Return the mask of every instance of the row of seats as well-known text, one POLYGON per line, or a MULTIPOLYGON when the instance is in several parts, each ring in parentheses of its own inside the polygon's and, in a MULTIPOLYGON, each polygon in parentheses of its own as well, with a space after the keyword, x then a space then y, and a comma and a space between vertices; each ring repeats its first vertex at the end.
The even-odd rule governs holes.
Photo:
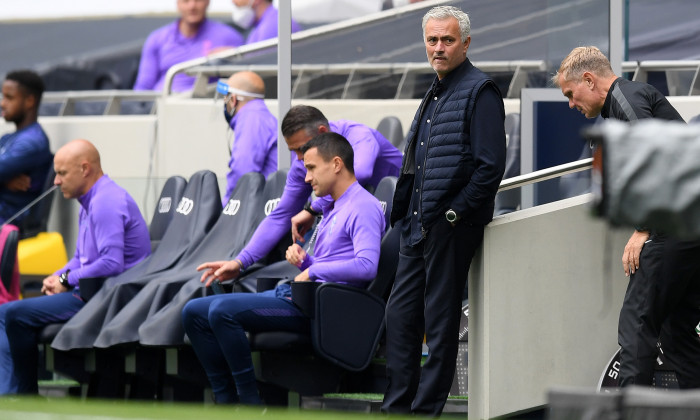
MULTIPOLYGON (((177 205, 171 200, 170 212, 154 214, 154 223, 165 223, 166 216, 170 221, 152 255, 138 265, 116 277, 106 279, 102 288, 90 298, 84 308, 65 324, 55 324, 44 329, 40 341, 53 347, 46 352, 52 359, 47 365, 94 388, 94 376, 106 372, 94 361, 101 357, 113 366, 115 349, 120 353, 120 360, 133 360, 136 354, 153 357, 152 347, 165 348, 185 345, 185 338, 180 319, 181 310, 190 299, 213 293, 211 289, 203 287, 194 268, 203 261, 233 258, 245 245, 259 223, 273 207, 267 203, 277 203, 283 192, 287 171, 274 172, 266 181, 259 173, 250 173, 241 178, 226 207, 222 209, 215 175, 209 171, 197 172, 188 182, 177 205), (86 352, 90 355, 91 367, 85 368, 86 352)), ((382 276, 384 283, 375 282, 365 296, 374 296, 375 315, 380 307, 381 316, 375 317, 373 342, 364 347, 374 349, 383 316, 383 303, 391 283, 396 263, 386 259, 398 257, 398 236, 394 233, 392 240, 383 245, 382 272, 391 271, 382 276), (391 244, 391 253, 383 250, 391 244)), ((347 342, 336 346, 332 328, 319 328, 318 352, 327 351, 326 359, 336 359, 335 364, 362 370, 372 357, 373 352, 364 351, 362 363, 356 360, 357 352, 347 342), (336 354, 338 349, 347 352, 342 358, 336 354)), ((239 282, 246 291, 255 291, 255 278, 275 276, 293 278, 295 268, 283 261, 263 268, 263 263, 250 268, 251 273, 239 282)), ((388 218, 396 179, 388 178, 381 182, 374 194, 386 204, 388 218)), ((283 348, 289 344, 287 339, 268 334, 255 339, 252 347, 270 351, 278 342, 283 348)), ((341 329, 343 339, 347 341, 351 329, 360 327, 357 333, 363 333, 367 328, 352 321, 341 329)), ((286 238, 279 243, 277 255, 269 255, 267 261, 280 259, 292 238, 286 238)), ((348 291, 319 288, 324 296, 347 295, 348 291)), ((165 352, 160 352, 158 363, 144 363, 147 367, 162 366, 165 352)), ((166 209, 167 198, 162 193, 157 212, 166 209)), ((292 341, 300 345, 310 345, 309 340, 298 337, 292 341)), ((85 391, 89 395, 99 395, 100 391, 85 391)), ((189 365, 198 365, 197 360, 190 360, 189 365)), ((123 370, 112 374, 117 376, 125 374, 123 370)), ((148 392, 164 393, 159 385, 159 390, 148 392)), ((342 308, 335 303, 330 308, 342 308)), ((176 376, 184 376, 176 370, 176 376)))

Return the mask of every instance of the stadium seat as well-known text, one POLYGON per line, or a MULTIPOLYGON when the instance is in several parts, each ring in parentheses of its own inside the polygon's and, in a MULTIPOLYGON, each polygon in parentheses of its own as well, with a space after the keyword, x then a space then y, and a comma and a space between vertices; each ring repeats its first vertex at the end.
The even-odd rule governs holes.
MULTIPOLYGON (((520 151, 520 114, 516 113, 506 115, 504 124, 508 142, 506 152, 506 167, 503 179, 512 178, 521 174, 520 165, 521 154, 520 151)), ((520 205, 521 192, 519 188, 515 188, 497 193, 495 200, 495 205, 494 216, 502 215, 517 210, 520 205)))
MULTIPOLYGON (((169 303, 184 284, 191 280, 199 285, 199 274, 194 269, 204 261, 232 259, 247 242, 257 226, 254 222, 260 219, 261 208, 263 210, 262 196, 265 180, 261 173, 249 172, 240 178, 227 204, 214 226, 187 256, 179 261, 176 266, 166 272, 159 273, 152 278, 125 304, 106 318, 103 326, 93 345, 99 349, 139 341, 139 327, 147 318, 169 303)), ((169 335, 173 328, 181 328, 179 317, 174 320, 164 320, 157 330, 159 334, 169 335)))
MULTIPOLYGON (((24 239, 35 236, 40 232, 46 232, 50 212, 52 207, 53 200, 55 192, 45 197, 28 210, 26 215, 18 225, 20 232, 20 239, 24 239)), ((52 164, 50 165, 41 192, 44 193, 54 186, 55 171, 52 164)))
POLYGON ((187 182, 182 176, 173 176, 168 178, 162 189, 152 218, 149 227, 149 231, 152 251, 156 249, 164 235, 170 222, 175 214, 177 206, 182 198, 187 182))
POLYGON ((377 129, 380 133, 396 147, 398 148, 404 138, 402 126, 401 122, 398 117, 392 116, 389 116, 382 118, 378 124, 377 129))
POLYGON ((118 312, 140 289, 145 283, 160 273, 166 272, 175 266, 195 245, 199 244, 215 223, 221 212, 221 205, 218 182, 214 173, 210 171, 201 171, 192 175, 186 187, 175 214, 164 235, 160 245, 146 260, 117 276, 108 279, 102 288, 63 328, 51 344, 57 350, 85 349, 92 348, 95 339, 99 333, 105 320, 113 313, 118 312))
POLYGON ((621 415, 622 393, 618 392, 596 392, 589 389, 583 389, 568 387, 559 387, 550 390, 547 397, 548 413, 547 419, 552 420, 584 420, 588 419, 605 420, 617 420, 623 418, 621 415))
POLYGON ((17 261, 17 250, 19 234, 17 226, 9 224, 1 226, 0 239, 0 304, 19 299, 19 273, 17 261))

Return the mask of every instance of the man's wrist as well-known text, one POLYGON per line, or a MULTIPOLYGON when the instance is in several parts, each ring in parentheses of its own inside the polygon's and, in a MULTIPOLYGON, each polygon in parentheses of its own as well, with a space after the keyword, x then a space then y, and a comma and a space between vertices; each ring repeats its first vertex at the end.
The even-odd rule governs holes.
POLYGON ((311 206, 311 202, 307 202, 303 209, 304 210, 308 212, 313 216, 315 217, 320 215, 320 212, 314 210, 311 206))
POLYGON ((450 208, 445 213, 445 217, 448 222, 453 224, 457 222, 461 218, 454 210, 450 208))
POLYGON ((68 275, 70 272, 70 270, 67 270, 59 275, 59 282, 62 286, 68 290, 72 289, 73 288, 70 284, 68 280, 68 275))
POLYGON ((244 267, 242 260, 240 258, 236 258, 235 257, 234 262, 238 263, 239 267, 239 271, 243 272, 245 268, 244 267))

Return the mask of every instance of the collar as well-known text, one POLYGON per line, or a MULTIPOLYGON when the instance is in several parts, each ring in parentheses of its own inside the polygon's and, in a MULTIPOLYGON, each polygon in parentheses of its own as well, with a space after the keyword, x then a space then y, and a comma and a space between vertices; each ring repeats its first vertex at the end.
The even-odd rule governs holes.
POLYGON ((174 23, 174 37, 177 42, 186 42, 193 41, 199 38, 199 36, 203 33, 205 28, 209 24, 208 18, 205 17, 196 33, 191 37, 187 37, 182 34, 179 30, 179 26, 181 19, 177 19, 174 23))
POLYGON ((613 90, 619 83, 622 78, 618 77, 610 86, 604 102, 603 106, 601 110, 601 118, 608 119, 610 115, 610 111, 612 103, 612 98, 613 90))
POLYGON ((436 76, 435 77, 431 89, 433 93, 438 95, 444 91, 450 89, 461 79, 461 75, 469 69, 472 65, 469 59, 465 58, 463 62, 449 73, 441 80, 436 76))
POLYGON ((103 174, 91 188, 85 194, 81 196, 77 199, 82 207, 87 211, 88 208, 92 199, 98 190, 100 185, 106 183, 109 179, 107 175, 103 174))

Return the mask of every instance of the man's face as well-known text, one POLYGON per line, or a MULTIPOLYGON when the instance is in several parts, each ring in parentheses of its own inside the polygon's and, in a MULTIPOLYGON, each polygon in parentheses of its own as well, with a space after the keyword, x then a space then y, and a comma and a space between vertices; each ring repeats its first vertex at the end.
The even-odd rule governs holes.
POLYGON ((318 150, 314 147, 306 151, 303 156, 305 166, 307 170, 305 182, 310 184, 316 196, 320 197, 330 194, 335 178, 335 163, 333 159, 328 162, 324 161, 322 157, 318 154, 318 150))
POLYGON ((82 168, 75 159, 69 159, 63 154, 59 153, 56 154, 54 161, 55 174, 54 184, 58 186, 66 199, 77 198, 84 194, 83 189, 85 184, 82 168))
POLYGON ((2 99, 0 102, 0 109, 1 107, 3 117, 6 121, 16 123, 22 121, 31 104, 29 102, 30 97, 24 91, 16 81, 10 80, 5 80, 2 85, 2 99))
POLYGON ((177 0, 177 7, 181 18, 185 23, 195 25, 200 23, 206 18, 206 11, 209 4, 209 0, 177 0))
POLYGON ((602 98, 593 91, 589 82, 585 80, 578 80, 566 81, 561 73, 559 76, 559 84, 562 92, 568 99, 570 109, 576 109, 589 119, 595 118, 599 115, 604 104, 604 98, 602 98))
POLYGON ((427 57, 431 66, 436 72, 440 80, 458 66, 465 61, 467 52, 470 42, 470 37, 467 37, 466 41, 462 43, 460 33, 459 24, 456 18, 452 17, 443 20, 431 19, 426 23, 424 34, 424 40, 426 48, 427 57))
POLYGON ((303 155, 299 149, 303 146, 314 137, 317 135, 329 131, 325 126, 319 126, 317 132, 311 132, 307 130, 303 129, 297 131, 290 136, 285 138, 289 151, 295 153, 298 160, 303 160, 303 155))

